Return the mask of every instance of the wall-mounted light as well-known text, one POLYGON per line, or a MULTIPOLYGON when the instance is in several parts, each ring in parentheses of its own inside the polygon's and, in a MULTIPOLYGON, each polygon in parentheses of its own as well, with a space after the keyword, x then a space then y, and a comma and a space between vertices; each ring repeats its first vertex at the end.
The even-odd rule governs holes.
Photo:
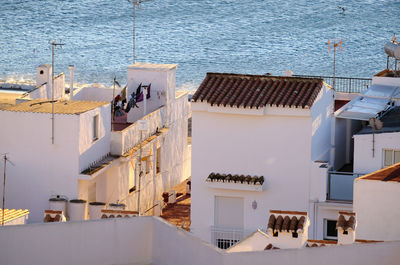
POLYGON ((257 209, 257 202, 254 200, 252 203, 252 207, 254 210, 257 209))

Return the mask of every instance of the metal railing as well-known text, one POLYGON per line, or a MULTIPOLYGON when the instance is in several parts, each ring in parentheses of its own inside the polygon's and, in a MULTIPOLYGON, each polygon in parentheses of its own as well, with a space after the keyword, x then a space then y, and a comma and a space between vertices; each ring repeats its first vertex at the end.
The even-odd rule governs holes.
POLYGON ((252 233, 250 231, 238 228, 231 228, 215 226, 211 226, 211 239, 212 244, 213 244, 219 248, 224 249, 226 249, 240 241, 252 233))
POLYGON ((328 171, 327 192, 327 201, 338 201, 353 202, 353 192, 354 180, 363 174, 359 174, 350 172, 346 172, 328 171))
MULTIPOLYGON (((368 89, 372 82, 372 78, 364 78, 342 77, 335 77, 335 89, 337 92, 352 93, 358 93, 363 92, 363 91, 368 89)), ((322 76, 302 75, 293 75, 294 77, 313 78, 319 78, 324 80, 328 85, 333 86, 333 77, 331 76, 322 76)))

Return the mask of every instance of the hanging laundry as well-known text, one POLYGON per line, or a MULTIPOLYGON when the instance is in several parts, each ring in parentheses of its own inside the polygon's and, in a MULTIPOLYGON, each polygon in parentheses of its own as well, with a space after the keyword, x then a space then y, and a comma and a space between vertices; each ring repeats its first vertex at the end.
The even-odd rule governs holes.
POLYGON ((142 84, 143 83, 140 83, 136 91, 136 96, 135 101, 138 102, 142 101, 143 99, 142 84))
POLYGON ((121 94, 122 108, 127 101, 127 96, 126 98, 127 90, 127 86, 125 86, 122 90, 121 94))
POLYGON ((135 92, 133 92, 130 97, 129 101, 125 110, 126 114, 127 113, 131 110, 130 109, 135 107, 139 108, 139 107, 136 103, 136 96, 135 92))
POLYGON ((150 97, 150 93, 151 83, 150 83, 147 88, 147 94, 146 99, 149 99, 150 97))

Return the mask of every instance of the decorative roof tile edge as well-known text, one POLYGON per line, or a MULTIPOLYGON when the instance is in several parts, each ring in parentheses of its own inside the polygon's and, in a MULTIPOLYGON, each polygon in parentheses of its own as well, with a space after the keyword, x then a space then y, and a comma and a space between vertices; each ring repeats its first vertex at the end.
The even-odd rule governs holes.
POLYGON ((234 174, 236 175, 228 174, 223 174, 211 172, 206 181, 211 182, 222 182, 226 183, 249 184, 259 185, 263 185, 264 181, 265 181, 263 176, 257 177, 259 176, 254 176, 252 177, 249 175, 246 176, 242 174, 243 175, 234 174))

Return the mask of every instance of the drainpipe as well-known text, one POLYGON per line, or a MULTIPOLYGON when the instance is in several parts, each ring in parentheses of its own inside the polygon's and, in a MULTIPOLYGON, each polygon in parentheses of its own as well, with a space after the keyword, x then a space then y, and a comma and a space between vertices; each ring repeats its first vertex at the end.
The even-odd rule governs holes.
MULTIPOLYGON (((331 122, 331 146, 330 155, 330 159, 329 163, 331 168, 334 170, 335 162, 335 153, 336 149, 335 144, 335 129, 336 119, 334 115, 334 111, 332 109, 331 122)), ((334 100, 333 101, 334 103, 334 100)))

